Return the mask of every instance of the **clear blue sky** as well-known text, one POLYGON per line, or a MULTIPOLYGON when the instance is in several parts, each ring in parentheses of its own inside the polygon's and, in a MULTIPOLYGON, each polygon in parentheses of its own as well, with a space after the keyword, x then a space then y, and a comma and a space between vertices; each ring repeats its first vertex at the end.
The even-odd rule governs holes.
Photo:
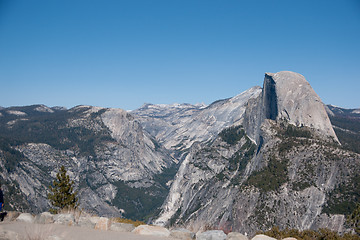
POLYGON ((300 0, 285 0, 281 1, 261 0, 116 0, 0 0, 0 106, 4 107, 37 104, 72 107, 81 104, 128 109, 136 109, 144 103, 210 103, 216 100, 234 96, 256 85, 262 85, 264 73, 288 70, 303 74, 324 102, 348 108, 360 108, 360 0, 300 0))

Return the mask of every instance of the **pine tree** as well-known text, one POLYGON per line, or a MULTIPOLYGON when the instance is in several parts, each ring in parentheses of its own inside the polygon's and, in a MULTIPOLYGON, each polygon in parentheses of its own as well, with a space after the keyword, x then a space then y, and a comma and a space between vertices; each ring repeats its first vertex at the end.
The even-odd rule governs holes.
POLYGON ((49 210, 52 211, 50 212, 56 213, 60 210, 66 208, 71 208, 76 209, 78 200, 77 196, 77 192, 74 192, 73 185, 74 187, 74 181, 70 181, 70 177, 67 174, 66 170, 64 166, 61 166, 61 167, 58 173, 57 172, 56 180, 53 181, 53 186, 48 187, 50 188, 51 193, 48 194, 48 200, 49 198, 51 204, 54 208, 49 210))

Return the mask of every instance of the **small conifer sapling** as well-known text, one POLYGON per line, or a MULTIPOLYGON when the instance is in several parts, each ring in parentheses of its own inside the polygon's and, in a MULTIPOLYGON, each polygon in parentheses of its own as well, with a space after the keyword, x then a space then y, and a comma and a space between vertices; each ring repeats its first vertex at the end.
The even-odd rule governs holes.
POLYGON ((48 195, 48 200, 49 198, 51 205, 54 207, 49 211, 56 214, 59 210, 66 209, 73 209, 77 208, 78 204, 77 192, 75 191, 74 190, 74 181, 70 180, 70 178, 64 166, 62 166, 57 174, 56 178, 53 182, 53 186, 49 186, 50 192, 48 195))

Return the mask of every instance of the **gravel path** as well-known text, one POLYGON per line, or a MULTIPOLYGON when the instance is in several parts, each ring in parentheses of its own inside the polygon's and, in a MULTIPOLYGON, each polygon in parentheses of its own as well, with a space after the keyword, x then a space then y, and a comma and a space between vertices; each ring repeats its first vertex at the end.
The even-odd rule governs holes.
POLYGON ((0 240, 5 232, 9 232, 6 234, 12 234, 9 231, 18 233, 22 237, 27 240, 36 239, 42 240, 51 239, 56 239, 56 237, 48 238, 51 236, 56 236, 62 239, 71 240, 100 240, 98 239, 114 240, 174 240, 171 238, 166 238, 154 236, 147 236, 141 235, 125 232, 119 232, 98 230, 79 227, 73 226, 66 226, 55 224, 36 224, 20 222, 10 222, 4 223, 0 223, 0 240))

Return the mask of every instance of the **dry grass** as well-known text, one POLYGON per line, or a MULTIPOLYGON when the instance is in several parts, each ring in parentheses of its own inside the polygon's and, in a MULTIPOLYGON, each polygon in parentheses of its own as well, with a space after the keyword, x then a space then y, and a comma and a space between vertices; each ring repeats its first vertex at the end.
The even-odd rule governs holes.
POLYGON ((28 240, 42 240, 49 239, 52 234, 53 230, 53 226, 49 225, 35 225, 29 229, 27 227, 25 230, 26 234, 25 239, 28 240))
POLYGON ((113 223, 114 222, 123 223, 132 224, 136 227, 140 225, 145 225, 146 223, 141 221, 135 220, 137 221, 130 220, 132 219, 118 218, 113 218, 111 219, 113 223))
POLYGON ((360 236, 355 234, 346 233, 342 235, 328 229, 310 230, 306 230, 300 231, 296 229, 286 229, 280 230, 279 227, 273 227, 273 228, 267 231, 263 232, 259 232, 256 234, 264 234, 271 237, 278 239, 283 239, 288 237, 292 237, 297 239, 300 240, 360 240, 360 236))
POLYGON ((76 222, 78 221, 80 217, 90 217, 95 216, 95 215, 88 212, 83 211, 82 209, 76 208, 77 209, 71 208, 65 208, 61 210, 57 213, 62 214, 72 214, 74 217, 76 222))

